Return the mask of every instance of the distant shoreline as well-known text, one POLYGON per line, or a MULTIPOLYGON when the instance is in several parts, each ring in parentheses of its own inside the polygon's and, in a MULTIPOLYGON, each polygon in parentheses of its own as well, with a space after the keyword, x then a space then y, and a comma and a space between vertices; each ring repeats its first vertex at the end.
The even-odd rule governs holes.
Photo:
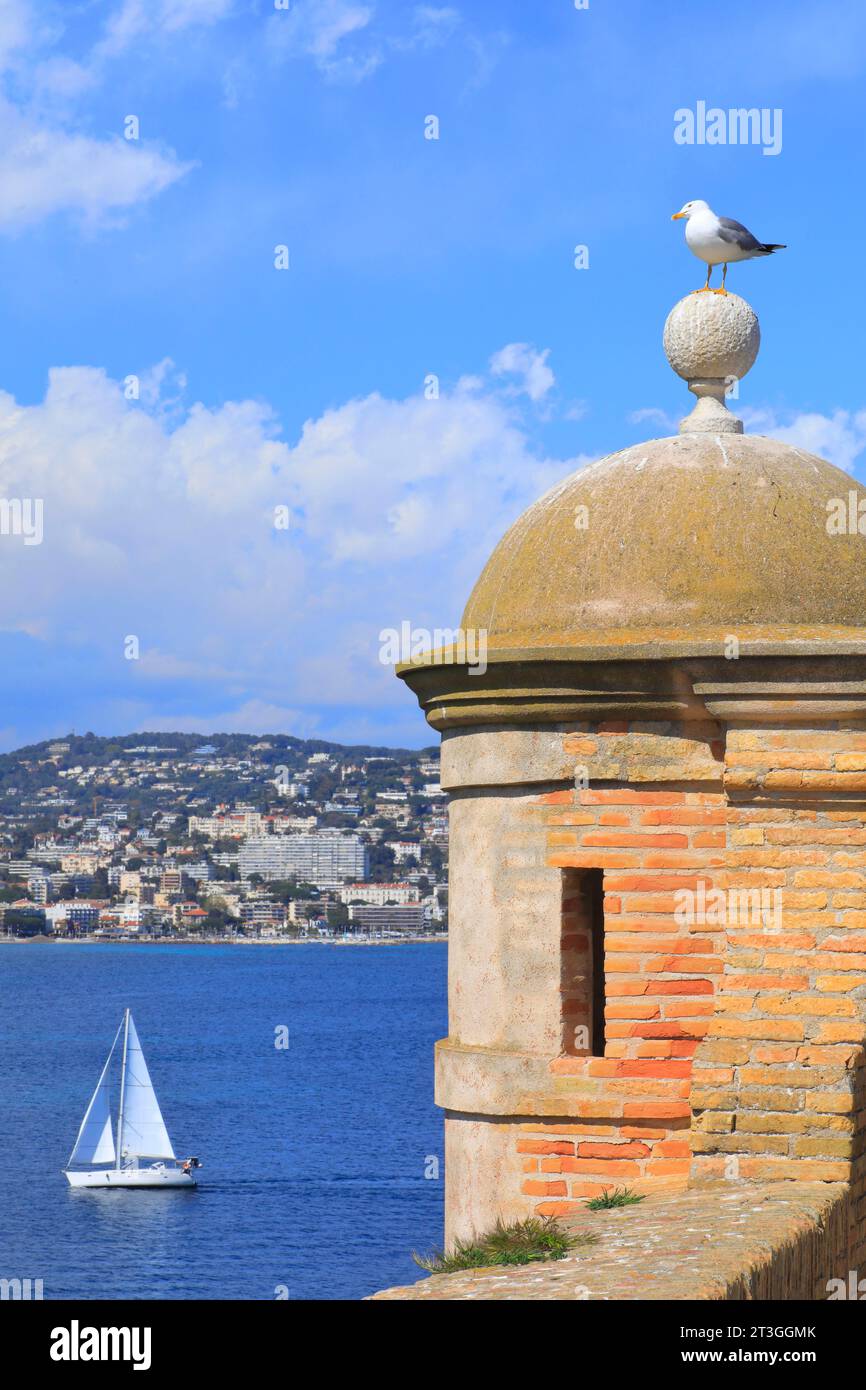
POLYGON ((379 946, 399 946, 413 944, 434 944, 448 941, 447 933, 399 938, 348 938, 330 939, 308 938, 233 938, 228 940, 220 938, 191 939, 169 938, 162 940, 95 940, 91 938, 0 937, 0 946, 52 945, 149 947, 154 946, 249 946, 274 947, 307 945, 348 947, 379 946))

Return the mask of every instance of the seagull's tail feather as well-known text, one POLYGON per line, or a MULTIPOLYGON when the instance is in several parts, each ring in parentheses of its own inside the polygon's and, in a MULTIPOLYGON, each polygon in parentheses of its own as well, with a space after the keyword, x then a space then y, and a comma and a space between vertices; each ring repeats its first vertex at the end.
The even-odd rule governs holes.
POLYGON ((787 249, 786 244, 778 244, 769 243, 765 244, 761 244, 759 248, 760 253, 765 254, 771 254, 780 249, 787 249))

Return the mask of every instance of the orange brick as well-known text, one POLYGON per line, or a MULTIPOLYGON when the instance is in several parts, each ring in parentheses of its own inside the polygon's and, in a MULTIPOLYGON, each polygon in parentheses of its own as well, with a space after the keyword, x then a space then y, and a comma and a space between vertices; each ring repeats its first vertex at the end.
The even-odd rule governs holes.
POLYGON ((673 833, 642 834, 638 832, 595 831, 584 834, 583 843, 588 846, 596 845, 607 847, 660 849, 665 848, 685 848, 688 844, 688 838, 685 834, 673 833))
POLYGON ((636 892, 640 893, 655 892, 672 894, 681 889, 697 890, 699 882, 704 882, 708 889, 712 887, 711 883, 704 877, 681 875, 673 873, 667 875, 651 876, 616 874, 612 885, 617 892, 636 892))
POLYGON ((651 1151, 646 1144, 638 1142, 619 1144, 590 1143, 580 1143, 577 1152, 579 1158, 629 1159, 647 1157, 651 1151))
POLYGON ((549 1141, 520 1139, 517 1144, 517 1152, 525 1154, 551 1155, 555 1154, 562 1155, 573 1155, 575 1151, 575 1145, 566 1141, 549 1141))
POLYGON ((568 1172, 579 1173, 608 1174, 612 1177, 624 1177, 640 1175, 641 1169, 639 1161, 603 1159, 576 1159, 561 1160, 568 1165, 568 1172))
MULTIPOLYGON (((535 1210, 540 1216, 556 1218, 565 1217, 578 1213, 581 1209, 581 1204, 574 1201, 565 1201, 563 1202, 544 1202, 537 1205, 535 1210)), ((595 1191, 590 1195, 599 1195, 595 1191)), ((599 1187, 598 1192, 604 1190, 599 1187)))
POLYGON ((594 868, 606 870, 626 869, 636 867, 638 863, 637 856, 632 854, 603 853, 599 850, 593 851, 574 850, 570 852, 549 853, 547 860, 548 866, 555 868, 594 868))
POLYGON ((714 986, 712 981, 701 979, 691 979, 689 980, 661 980, 649 982, 646 988, 648 993, 663 995, 684 995, 713 994, 714 986))
POLYGON ((691 1117, 691 1106, 686 1102, 679 1103, 670 1101, 660 1102, 646 1101, 642 1102, 626 1102, 623 1107, 623 1117, 630 1120, 643 1119, 669 1119, 677 1117, 691 1117))
POLYGON ((686 794, 682 792, 656 792, 642 791, 630 789, 605 789, 601 790, 583 789, 580 794, 581 803, 585 805, 597 805, 626 804, 650 806, 672 806, 685 804, 686 794))
POLYGON ((523 1182, 522 1190, 525 1195, 532 1196, 567 1196, 568 1192, 567 1185, 564 1181, 546 1181, 529 1179, 523 1182))
POLYGON ((785 1047, 763 1046, 755 1050, 754 1058, 755 1062, 768 1064, 792 1062, 797 1058, 797 1049, 793 1047, 785 1047))
POLYGON ((687 1061, 657 1059, 659 1060, 642 1060, 634 1059, 616 1063, 616 1075, 624 1077, 685 1078, 691 1075, 691 1063, 687 1061))

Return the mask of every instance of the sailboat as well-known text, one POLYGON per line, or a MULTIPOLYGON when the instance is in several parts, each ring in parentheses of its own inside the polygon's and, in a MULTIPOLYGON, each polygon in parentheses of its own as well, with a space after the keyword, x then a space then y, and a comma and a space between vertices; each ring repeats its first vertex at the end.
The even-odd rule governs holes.
POLYGON ((65 1171, 71 1187, 121 1187, 125 1188, 194 1187, 198 1184, 194 1171, 201 1166, 197 1158, 186 1159, 181 1165, 175 1155, 153 1087, 131 1012, 127 1008, 83 1120, 65 1171), (122 1032, 123 1041, 116 1145, 112 1117, 110 1091, 110 1064, 122 1032))

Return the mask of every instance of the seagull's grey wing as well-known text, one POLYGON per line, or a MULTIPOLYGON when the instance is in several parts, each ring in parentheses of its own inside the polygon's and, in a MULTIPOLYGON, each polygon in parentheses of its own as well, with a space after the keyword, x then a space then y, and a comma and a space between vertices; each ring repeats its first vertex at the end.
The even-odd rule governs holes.
POLYGON ((741 250, 747 252, 758 250, 762 245, 745 226, 735 220, 724 217, 719 217, 720 232, 719 233, 721 240, 735 245, 741 250))

